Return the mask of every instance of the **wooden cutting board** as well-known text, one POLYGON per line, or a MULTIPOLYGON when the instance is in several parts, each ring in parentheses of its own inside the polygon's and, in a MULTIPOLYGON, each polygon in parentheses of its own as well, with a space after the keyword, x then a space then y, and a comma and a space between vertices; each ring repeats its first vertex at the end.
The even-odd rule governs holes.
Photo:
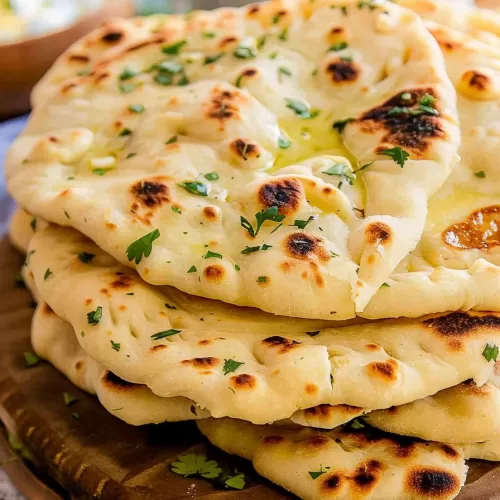
MULTIPOLYGON (((30 343, 30 324, 33 308, 31 296, 26 289, 15 288, 15 277, 23 262, 23 257, 13 250, 4 236, 0 241, 0 417, 7 429, 16 435, 33 454, 36 464, 28 466, 20 460, 11 460, 13 456, 5 440, 0 435, 0 463, 6 463, 5 469, 15 484, 29 499, 54 500, 63 497, 94 498, 118 500, 127 499, 147 499, 262 500, 286 500, 294 497, 255 475, 248 462, 224 454, 207 443, 193 423, 166 424, 132 427, 115 418, 101 407, 97 399, 79 390, 49 364, 44 362, 33 368, 25 368, 23 352, 32 350, 30 343), (218 490, 208 481, 182 477, 171 472, 169 464, 181 453, 186 451, 205 452, 210 458, 228 460, 246 474, 250 481, 249 487, 241 491, 218 490), (64 404, 63 392, 69 392, 80 400, 69 408, 64 404), (78 412, 79 420, 72 417, 74 412, 78 412)), ((462 500, 500 500, 500 468, 493 463, 475 461, 470 464, 469 482, 458 498, 462 500)))

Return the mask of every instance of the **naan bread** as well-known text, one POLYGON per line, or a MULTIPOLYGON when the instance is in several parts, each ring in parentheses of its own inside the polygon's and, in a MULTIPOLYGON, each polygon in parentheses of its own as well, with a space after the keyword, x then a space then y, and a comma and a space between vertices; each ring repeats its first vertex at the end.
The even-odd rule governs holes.
POLYGON ((464 455, 466 459, 478 459, 490 461, 500 461, 500 437, 487 441, 480 443, 466 443, 461 445, 460 447, 463 451, 464 455))
POLYGON ((398 264, 416 245, 423 229, 428 198, 444 183, 456 159, 458 136, 454 91, 448 80, 437 45, 416 14, 389 3, 343 2, 330 9, 330 2, 296 1, 255 4, 243 8, 194 13, 188 17, 174 16, 118 21, 99 29, 63 54, 35 93, 35 110, 22 136, 14 143, 5 165, 9 190, 22 206, 49 221, 79 229, 119 261, 136 269, 144 280, 155 285, 169 284, 190 293, 291 316, 340 320, 361 311, 398 264), (392 116, 392 108, 405 105, 413 110, 411 114, 392 116), (345 120, 342 135, 331 127, 335 122, 345 120))
POLYGON ((464 483, 467 470, 460 448, 437 443, 427 443, 393 435, 372 433, 366 429, 354 430, 348 427, 326 432, 294 426, 256 426, 244 421, 226 419, 205 419, 197 422, 200 431, 205 434, 211 443, 227 452, 249 459, 258 473, 295 494, 304 500, 345 499, 349 498, 377 500, 413 500, 450 499, 455 497, 464 483))
POLYGON ((131 382, 145 384, 156 394, 163 397, 182 396, 189 398, 216 417, 227 416, 263 423, 289 418, 295 411, 323 404, 342 404, 370 409, 385 408, 414 401, 473 377, 479 385, 484 383, 493 371, 493 361, 488 362, 482 354, 487 344, 500 345, 500 317, 492 313, 454 313, 415 320, 395 320, 333 328, 332 323, 278 317, 205 299, 187 296, 172 288, 150 286, 73 229, 51 226, 35 233, 29 248, 29 270, 33 275, 38 293, 56 313, 73 326, 80 344, 89 355, 121 378, 131 382))
POLYGON ((403 435, 417 437, 428 440, 452 443, 477 442, 500 438, 500 390, 495 381, 491 381, 480 387, 471 382, 464 383, 437 393, 432 396, 404 405, 368 413, 364 418, 371 425, 385 431, 403 435))

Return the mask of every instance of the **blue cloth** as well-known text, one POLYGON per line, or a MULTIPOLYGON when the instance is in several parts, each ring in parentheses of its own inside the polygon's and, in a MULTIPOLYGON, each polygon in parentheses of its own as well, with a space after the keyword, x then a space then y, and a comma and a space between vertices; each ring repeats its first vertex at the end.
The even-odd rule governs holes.
POLYGON ((0 165, 1 169, 0 176, 0 235, 2 235, 6 232, 8 225, 8 220, 15 207, 14 201, 8 196, 6 189, 4 177, 4 165, 6 153, 10 145, 23 129, 27 120, 27 115, 1 123, 0 124, 0 165))

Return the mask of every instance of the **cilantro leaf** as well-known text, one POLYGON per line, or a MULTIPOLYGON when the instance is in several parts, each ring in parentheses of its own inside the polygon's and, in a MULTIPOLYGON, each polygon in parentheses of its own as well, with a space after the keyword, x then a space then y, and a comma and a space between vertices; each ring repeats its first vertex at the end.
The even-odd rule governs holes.
POLYGON ((182 214, 182 212, 181 208, 176 206, 172 206, 171 208, 173 212, 180 214, 182 214))
POLYGON ((315 216, 311 216, 306 220, 294 220, 294 224, 293 224, 290 226, 295 226, 299 228, 300 229, 305 229, 305 228, 308 224, 308 223, 316 218, 315 216))
POLYGON ((78 256, 79 260, 83 263, 89 263, 94 259, 96 255, 91 253, 86 252, 82 252, 78 254, 78 256))
POLYGON ((347 48, 348 47, 348 43, 344 41, 337 43, 332 45, 328 50, 329 51, 340 51, 347 48))
POLYGON ((138 87, 140 85, 137 83, 120 83, 119 85, 119 89, 121 93, 126 94, 130 93, 138 87))
POLYGON ((209 250, 208 250, 206 254, 202 257, 205 259, 214 258, 222 259, 223 257, 221 254, 213 252, 209 250))
POLYGON ((291 145, 291 141, 282 133, 284 132, 280 132, 280 135, 278 141, 278 147, 281 149, 288 149, 291 145))
POLYGON ((276 205, 255 214, 256 221, 257 222, 255 230, 252 225, 245 217, 241 216, 240 219, 240 223, 243 228, 247 230, 252 237, 256 237, 259 232, 262 225, 265 221, 281 222, 286 216, 278 214, 279 209, 276 205))
POLYGON ((225 359, 224 362, 223 370, 223 374, 226 375, 229 373, 235 372, 239 367, 245 364, 244 362, 239 362, 232 359, 225 359))
POLYGON ((136 265, 140 263, 143 257, 149 257, 152 251, 152 245, 155 240, 160 237, 160 233, 158 229, 156 229, 151 232, 147 234, 135 241, 127 247, 126 251, 127 257, 129 261, 135 260, 136 265))
POLYGON ((320 465, 320 467, 318 471, 309 471, 308 473, 313 480, 317 479, 319 477, 330 470, 330 467, 324 467, 320 465))
POLYGON ((488 362, 492 360, 496 361, 499 353, 499 347, 494 344, 487 344, 484 349, 482 353, 483 356, 488 362))
POLYGON ((35 353, 31 352, 24 352, 24 356, 25 366, 29 368, 33 367, 39 364, 40 363, 40 359, 35 353))
MULTIPOLYGON (((152 340, 157 340, 165 338, 174 335, 178 334, 182 332, 182 330, 173 329, 169 329, 169 330, 159 332, 150 336, 152 340)), ((169 306, 167 305, 168 308, 173 309, 171 308, 176 309, 175 307, 169 306)))
POLYGON ((233 489, 242 490, 245 486, 246 485, 245 478, 244 474, 240 473, 233 476, 230 476, 224 479, 224 484, 228 487, 233 489))
POLYGON ((209 39, 217 37, 215 32, 203 32, 202 35, 203 38, 209 39))
POLYGON ((292 73, 288 68, 280 66, 278 69, 278 79, 281 83, 281 76, 283 75, 291 77, 292 75, 292 73))
POLYGON ((355 173, 351 171, 351 169, 345 164, 341 163, 337 163, 322 172, 323 173, 328 175, 339 176, 343 180, 347 181, 351 185, 353 185, 354 180, 356 177, 355 173))
POLYGON ((95 311, 90 311, 92 312, 87 313, 87 316, 88 324, 93 325, 97 325, 100 321, 102 318, 102 307, 98 306, 95 311))
POLYGON ((255 50, 251 47, 239 46, 233 52, 233 56, 240 59, 244 59, 255 58, 256 56, 255 50))
POLYGON ((120 343, 117 343, 112 340, 110 340, 111 345, 112 349, 113 349, 118 352, 120 351, 121 345, 120 343))
POLYGON ((178 136, 176 135, 174 136, 173 136, 164 143, 167 145, 172 144, 177 142, 178 140, 178 136))
POLYGON ((384 284, 383 282, 381 286, 380 284, 380 288, 384 288, 389 287, 391 286, 387 283, 385 281, 384 284))
POLYGON ((482 170, 475 172, 474 175, 479 178, 485 178, 486 176, 486 174, 484 170, 482 170))
POLYGON ((266 276, 259 276, 256 281, 259 283, 267 283, 268 279, 268 277, 266 276))
POLYGON ((225 55, 225 53, 221 53, 213 56, 206 56, 204 60, 204 65, 212 64, 216 62, 220 59, 225 55))
POLYGON ((395 147, 393 148, 387 149, 380 152, 381 155, 389 156, 394 161, 403 168, 405 163, 411 155, 408 152, 399 147, 395 147))
POLYGON ((176 462, 171 463, 171 470, 175 473, 187 477, 194 475, 199 475, 204 478, 211 479, 217 478, 222 472, 222 470, 216 461, 212 460, 207 460, 206 456, 202 454, 186 453, 177 457, 176 462))
POLYGON ((320 110, 310 108, 308 104, 303 101, 297 99, 285 98, 286 103, 286 107, 292 110, 299 116, 303 119, 310 119, 314 118, 320 114, 320 110))
POLYGON ((350 422, 350 427, 355 430, 358 430, 366 427, 364 423, 358 419, 355 419, 350 422))
POLYGON ((141 104, 137 104, 133 105, 129 105, 128 107, 128 110, 134 113, 139 114, 143 113, 145 111, 145 107, 141 104))
POLYGON ((78 397, 77 399, 75 396, 68 392, 63 392, 63 397, 65 405, 69 407, 70 406, 78 401, 78 397))
POLYGON ((208 194, 208 190, 207 185, 199 181, 185 181, 187 182, 178 183, 178 185, 182 187, 189 192, 200 196, 207 196, 208 194))
POLYGON ((187 272, 188 273, 192 273, 197 272, 197 268, 193 265, 194 266, 191 266, 187 272))
POLYGON ((52 270, 51 272, 50 268, 47 268, 44 274, 44 280, 47 280, 52 274, 53 276, 52 270))
POLYGON ((169 55, 178 55, 182 47, 187 44, 187 40, 182 40, 180 41, 175 43, 168 46, 164 46, 162 49, 162 52, 169 55))
POLYGON ((211 181, 215 181, 219 179, 219 174, 218 176, 217 172, 210 172, 204 175, 204 176, 207 180, 211 181))
POLYGON ((119 79, 122 81, 128 80, 134 77, 138 74, 138 72, 129 68, 125 67, 121 73, 120 72, 119 79))

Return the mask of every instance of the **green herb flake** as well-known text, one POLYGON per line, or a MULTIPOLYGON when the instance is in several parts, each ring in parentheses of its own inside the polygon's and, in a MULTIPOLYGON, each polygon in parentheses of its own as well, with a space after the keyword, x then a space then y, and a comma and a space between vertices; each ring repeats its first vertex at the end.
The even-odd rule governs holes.
POLYGON ((175 61, 164 61, 154 66, 154 69, 174 75, 179 73, 183 71, 184 70, 184 66, 180 63, 175 61))
POLYGON ((238 474, 224 478, 223 482, 226 487, 238 490, 240 490, 244 489, 245 485, 246 485, 244 473, 239 473, 238 474))
POLYGON ((208 190, 207 185, 199 181, 185 181, 187 182, 178 183, 179 186, 184 188, 184 189, 192 194, 198 195, 200 196, 204 196, 204 197, 208 195, 208 190))
POLYGON ((379 287, 382 288, 387 288, 391 286, 387 283, 385 282, 379 287))
POLYGON ((205 179, 206 179, 210 181, 215 181, 219 179, 219 176, 217 172, 210 172, 204 175, 205 179))
POLYGON ((278 24, 281 16, 279 14, 275 14, 272 19, 272 24, 274 25, 278 24))
POLYGON ((132 134, 132 132, 129 128, 125 128, 121 130, 118 135, 120 136, 118 137, 123 137, 128 136, 132 134))
POLYGON ((63 396, 64 404, 68 407, 79 401, 75 396, 68 392, 63 392, 63 396))
POLYGON ((280 131, 280 135, 278 141, 278 147, 281 149, 288 149, 291 145, 291 141, 286 137, 282 131, 280 131))
POLYGON ((178 136, 176 135, 168 139, 165 143, 167 145, 175 143, 178 141, 178 136))
POLYGON ((52 274, 53 276, 52 270, 51 272, 50 268, 47 268, 44 274, 44 280, 47 280, 52 274))
POLYGON ((475 172, 474 175, 479 178, 485 178, 486 176, 486 174, 484 170, 482 170, 475 172))
POLYGON ((90 69, 88 68, 83 69, 76 72, 77 76, 86 76, 90 74, 90 69))
POLYGON ((278 69, 278 78, 281 83, 281 76, 283 75, 291 77, 292 75, 292 73, 288 68, 280 66, 278 69))
POLYGON ((426 92, 419 100, 419 104, 423 105, 424 106, 430 106, 434 104, 436 99, 431 95, 427 93, 426 92))
POLYGON ((178 214, 182 214, 182 210, 178 207, 176 206, 172 206, 171 208, 173 212, 177 213, 178 214))
POLYGON ((273 60, 277 58, 278 54, 278 52, 274 52, 269 55, 269 59, 273 60))
POLYGON ((137 76, 138 72, 129 68, 124 68, 122 72, 120 73, 119 78, 120 81, 125 81, 137 76))
POLYGON ((265 35, 261 35, 257 40, 257 42, 256 46, 259 50, 263 48, 267 40, 267 35, 263 34, 265 35))
POLYGON ((482 353, 483 356, 488 362, 492 360, 497 362, 497 358, 499 353, 499 347, 498 347, 494 344, 490 344, 488 343, 485 347, 482 353))
POLYGON ((102 318, 102 307, 98 306, 95 311, 90 311, 87 315, 87 320, 89 325, 94 325, 94 326, 98 324, 102 318))
POLYGON ((111 346, 115 351, 119 352, 121 348, 121 344, 119 343, 117 343, 112 340, 110 340, 111 346))
POLYGON ((139 85, 138 83, 120 83, 119 85, 119 89, 121 93, 126 94, 130 93, 136 89, 139 85))
POLYGON ((141 104, 137 104, 133 105, 129 105, 128 108, 129 111, 134 113, 139 114, 143 113, 145 111, 145 107, 141 104))
POLYGON ((355 419, 350 422, 350 427, 355 430, 357 430, 362 429, 366 427, 364 423, 361 421, 357 419, 355 419))
POLYGON ((343 133, 347 124, 355 121, 355 118, 347 118, 342 120, 338 120, 333 123, 333 128, 339 132, 341 134, 343 133))
POLYGON ((220 59, 225 55, 225 53, 221 53, 213 56, 206 56, 203 64, 206 65, 212 64, 216 62, 220 59))
POLYGON ((136 266, 140 263, 143 257, 149 257, 152 251, 152 246, 154 241, 160 237, 160 232, 157 228, 151 232, 147 234, 135 241, 127 247, 126 252, 128 260, 132 261, 135 259, 136 266))
POLYGON ((129 153, 126 157, 126 159, 129 159, 134 157, 137 156, 137 153, 129 153))
POLYGON ((411 93, 407 92, 405 92, 401 94, 400 97, 403 100, 411 100, 412 96, 411 93))
POLYGON ((205 259, 214 258, 222 259, 223 257, 221 254, 213 252, 209 250, 208 250, 206 254, 202 257, 205 259))
POLYGON ((268 279, 268 277, 266 276, 259 276, 256 281, 259 283, 267 283, 268 279))
POLYGON ((25 365, 28 369, 29 368, 36 366, 40 363, 40 359, 35 353, 31 352, 24 352, 24 359, 25 365))
POLYGON ((175 462, 171 463, 171 470, 175 473, 187 477, 197 475, 207 479, 214 479, 218 477, 222 474, 222 470, 216 461, 212 460, 207 460, 206 456, 202 454, 186 453, 177 457, 175 462))
POLYGON ((293 224, 290 226, 294 226, 300 229, 305 229, 305 228, 308 224, 310 222, 316 218, 315 216, 311 216, 306 220, 294 220, 294 224, 293 224))
POLYGON ((320 111, 319 110, 310 108, 308 104, 303 101, 289 98, 285 98, 286 103, 286 107, 292 110, 299 116, 303 119, 310 119, 314 118, 319 115, 320 111))
POLYGON ((246 59, 255 58, 256 54, 255 50, 251 47, 239 46, 233 52, 233 56, 240 59, 246 59))
POLYGON ((341 163, 337 163, 322 172, 323 173, 328 175, 337 176, 351 185, 353 185, 354 181, 356 177, 355 173, 345 164, 341 163))
POLYGON ((182 332, 182 330, 170 329, 168 330, 159 332, 152 335, 151 334, 151 339, 154 340, 158 340, 171 336, 178 334, 182 332))
POLYGON ((394 161, 403 168, 405 163, 411 155, 403 149, 399 147, 395 147, 393 148, 387 149, 380 152, 381 155, 389 156, 394 161))
POLYGON ((168 86, 172 85, 173 81, 171 74, 163 72, 159 72, 154 78, 155 82, 163 86, 168 86))
POLYGON ((223 374, 226 375, 229 373, 235 372, 239 367, 245 364, 246 363, 242 362, 236 361, 232 359, 225 359, 224 362, 223 370, 223 374))
POLYGON ((194 266, 191 266, 187 272, 188 273, 192 273, 197 272, 197 268, 193 265, 194 266))
POLYGON ((214 32, 203 32, 202 35, 203 38, 207 39, 211 39, 216 37, 216 33, 214 32))
POLYGON ((90 263, 94 259, 96 255, 91 253, 86 252, 82 252, 78 254, 78 256, 79 260, 83 263, 90 263))
POLYGON ((85 336, 85 332, 84 331, 80 331, 80 334, 83 339, 85 336))
POLYGON ((187 44, 187 40, 181 40, 171 45, 162 47, 162 52, 169 55, 178 55, 183 46, 187 44))
POLYGON ((246 246, 246 248, 239 253, 244 254, 248 254, 256 252, 260 250, 260 246, 254 246, 252 247, 246 246))
POLYGON ((348 47, 348 43, 344 41, 337 43, 330 46, 328 50, 329 51, 334 51, 334 52, 343 50, 347 48, 348 47))
POLYGON ((311 337, 314 337, 320 334, 320 330, 316 330, 318 331, 309 331, 304 333, 311 337))
POLYGON ((282 41, 287 41, 288 39, 288 27, 285 27, 278 35, 278 39, 282 41))
POLYGON ((92 170, 92 174, 102 176, 106 174, 110 169, 96 168, 92 170))
POLYGON ((330 467, 326 467, 320 466, 319 470, 317 471, 308 471, 308 473, 313 480, 317 480, 316 479, 330 470, 330 467))
POLYGON ((236 271, 240 271, 240 266, 236 264, 235 263, 234 268, 236 271))
POLYGON ((281 222, 286 216, 278 214, 279 210, 277 206, 273 206, 255 214, 256 222, 256 228, 254 229, 252 225, 245 217, 241 216, 240 219, 240 223, 243 228, 247 230, 252 237, 256 237, 259 232, 262 225, 265 221, 281 222))
POLYGON ((63 211, 67 219, 70 219, 70 217, 67 211, 65 210, 63 211))

